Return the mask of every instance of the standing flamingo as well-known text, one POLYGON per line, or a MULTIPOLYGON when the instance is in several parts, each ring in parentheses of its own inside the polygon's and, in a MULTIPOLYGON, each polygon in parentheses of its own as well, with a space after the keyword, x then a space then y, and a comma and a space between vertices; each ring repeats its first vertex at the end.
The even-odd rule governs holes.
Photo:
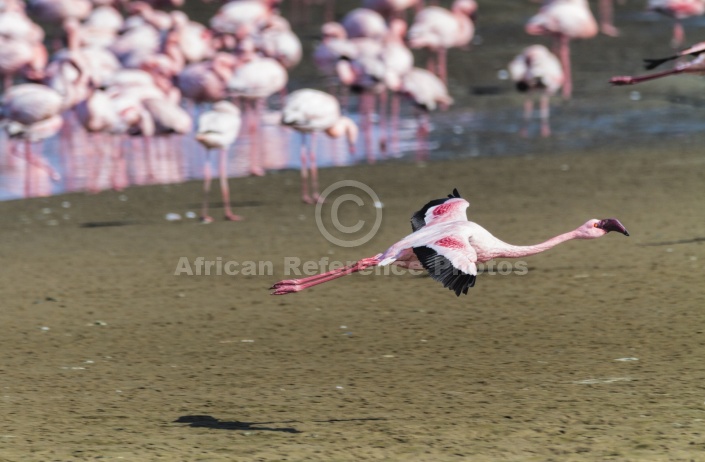
POLYGON ((448 198, 432 200, 411 217, 412 233, 391 246, 384 252, 368 258, 364 258, 351 265, 321 274, 301 279, 280 281, 273 286, 273 295, 283 295, 299 291, 371 267, 393 264, 412 269, 426 269, 432 278, 440 282, 458 296, 474 286, 477 274, 477 263, 483 263, 496 258, 520 258, 546 251, 561 243, 574 239, 592 239, 601 237, 611 231, 616 231, 628 236, 626 228, 616 219, 592 219, 574 230, 554 237, 540 244, 525 246, 511 245, 498 239, 480 225, 467 220, 466 211, 469 203, 461 197, 455 188, 448 198))
POLYGON ((350 152, 354 153, 358 132, 357 125, 350 118, 342 116, 340 105, 335 97, 321 91, 310 89, 301 89, 290 94, 287 99, 282 112, 282 124, 293 128, 302 133, 301 152, 301 166, 302 198, 303 202, 311 204, 319 200, 318 175, 315 152, 315 135, 317 131, 323 131, 331 138, 346 137, 350 152), (311 185, 309 189, 309 169, 311 185), (306 145, 308 140, 308 149, 306 145))
POLYGON ((247 129, 250 145, 250 174, 257 176, 265 175, 261 159, 261 142, 260 138, 262 106, 266 98, 284 89, 288 80, 287 70, 276 59, 258 57, 250 57, 245 63, 238 66, 227 84, 227 90, 231 96, 243 98, 245 106, 245 114, 247 129))
MULTIPOLYGON (((540 91, 540 104, 541 134, 545 137, 550 136, 550 127, 549 123, 550 111, 550 97, 556 94, 564 82, 564 75, 559 59, 542 45, 532 45, 524 50, 510 62, 508 67, 511 78, 516 84, 517 89, 522 92, 540 91)), ((534 102, 529 95, 524 102, 524 117, 525 127, 521 130, 524 137, 528 132, 528 125, 532 115, 534 102)))
POLYGON ((428 136, 430 132, 428 113, 440 108, 445 109, 453 103, 453 99, 449 94, 446 85, 433 73, 425 69, 414 68, 402 76, 400 86, 396 91, 410 100, 414 107, 417 121, 417 131, 418 147, 417 160, 423 160, 428 159, 428 136))
POLYGON ((657 12, 675 19, 672 42, 671 43, 673 48, 679 48, 683 43, 685 39, 685 34, 681 21, 689 17, 698 16, 705 14, 705 0, 649 0, 647 7, 648 10, 657 12))
POLYGON ((656 73, 639 76, 616 76, 610 79, 610 83, 617 85, 628 85, 640 83, 646 81, 683 73, 693 73, 700 74, 705 72, 705 42, 701 42, 670 57, 657 59, 645 59, 646 69, 652 69, 665 62, 687 56, 696 56, 692 61, 684 63, 679 63, 672 69, 656 73))
MULTIPOLYGON (((64 108, 62 95, 45 85, 33 84, 22 84, 10 88, 4 93, 0 107, 0 122, 10 137, 24 140, 25 172, 25 197, 32 196, 33 191, 31 183, 32 167, 37 167, 49 171, 53 180, 57 180, 61 177, 41 160, 41 151, 38 157, 32 151, 32 143, 40 142, 58 133, 63 123, 61 112, 64 108)), ((15 153, 15 146, 10 146, 10 152, 15 153)))
POLYGON ((443 82, 447 82, 447 49, 454 47, 464 47, 470 43, 474 35, 475 30, 472 16, 477 12, 477 3, 473 0, 455 0, 450 11, 437 6, 431 6, 423 9, 415 16, 414 21, 408 32, 408 40, 411 48, 428 48, 435 53, 435 67, 429 60, 429 69, 439 76, 443 82))
POLYGON ((0 88, 6 90, 10 88, 14 75, 23 72, 29 77, 33 79, 41 78, 43 70, 47 63, 48 57, 46 49, 42 43, 44 36, 43 30, 26 16, 23 11, 11 10, 0 12, 0 61, 0 88))
POLYGON ((573 39, 585 39, 594 37, 598 31, 598 26, 586 0, 550 0, 541 8, 538 14, 529 19, 524 30, 531 35, 548 35, 554 37, 565 77, 562 94, 564 98, 569 99, 572 94, 572 83, 569 41, 573 39))
POLYGON ((196 138, 207 150, 204 165, 204 198, 201 216, 201 221, 208 224, 214 220, 208 215, 208 196, 210 191, 211 177, 211 171, 209 155, 212 149, 219 149, 219 169, 221 189, 225 211, 225 219, 232 221, 243 220, 240 216, 233 214, 230 205, 230 195, 228 181, 227 161, 228 151, 237 138, 241 123, 241 114, 239 109, 228 101, 219 101, 214 104, 212 110, 204 113, 198 118, 198 124, 196 138))

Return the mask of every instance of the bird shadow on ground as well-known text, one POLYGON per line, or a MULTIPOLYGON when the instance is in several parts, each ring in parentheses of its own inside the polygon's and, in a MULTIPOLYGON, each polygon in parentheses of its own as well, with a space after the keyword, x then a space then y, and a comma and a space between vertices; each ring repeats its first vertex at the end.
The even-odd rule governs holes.
POLYGON ((93 228, 114 227, 125 226, 137 224, 139 223, 135 221, 101 221, 99 222, 84 222, 79 225, 80 228, 93 228))
POLYGON ((640 244, 643 246, 664 246, 668 245, 687 244, 701 242, 705 242, 705 237, 695 237, 695 238, 670 241, 656 242, 652 243, 648 243, 640 244))
MULTIPOLYGON (((240 208, 260 207, 264 205, 264 203, 259 201, 235 201, 230 204, 233 209, 240 208)), ((224 203, 221 201, 219 202, 209 202, 208 205, 211 208, 220 208, 224 207, 224 203)), ((194 204, 196 203, 191 203, 186 205, 187 208, 199 208, 203 205, 202 203, 194 204)))
MULTIPOLYGON (((289 433, 304 433, 293 427, 289 427, 269 426, 275 424, 282 424, 303 423, 300 421, 259 422, 224 421, 209 415, 186 415, 178 418, 173 422, 186 424, 190 427, 195 428, 205 428, 221 430, 244 431, 265 431, 289 433)), ((322 420, 313 420, 312 423, 331 423, 346 422, 369 421, 376 421, 389 420, 385 418, 373 418, 326 419, 322 420)))
POLYGON ((186 415, 178 418, 174 423, 184 423, 193 428, 205 428, 223 430, 246 431, 265 431, 291 433, 302 433, 294 427, 278 427, 266 426, 273 424, 282 424, 293 423, 296 421, 272 422, 252 422, 230 421, 223 421, 208 415, 186 415))

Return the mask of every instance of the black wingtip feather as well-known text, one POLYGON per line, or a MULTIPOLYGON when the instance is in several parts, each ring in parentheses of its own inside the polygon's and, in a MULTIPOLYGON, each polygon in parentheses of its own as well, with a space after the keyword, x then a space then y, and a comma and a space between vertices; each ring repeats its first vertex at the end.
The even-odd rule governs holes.
POLYGON ((447 198, 440 199, 436 199, 429 202, 420 210, 415 213, 411 218, 412 231, 416 231, 421 228, 425 226, 425 216, 427 211, 432 207, 443 204, 450 199, 457 198, 461 198, 457 188, 454 188, 452 194, 448 194, 447 198))
POLYGON ((644 59, 644 66, 646 70, 651 70, 670 60, 677 58, 678 57, 667 57, 669 58, 653 59, 644 59))
POLYGON ((467 295, 468 289, 475 286, 476 276, 468 274, 454 267, 450 261, 445 257, 439 254, 434 250, 425 246, 412 248, 415 254, 422 265, 433 279, 439 281, 448 289, 454 291, 458 297, 462 294, 467 295))

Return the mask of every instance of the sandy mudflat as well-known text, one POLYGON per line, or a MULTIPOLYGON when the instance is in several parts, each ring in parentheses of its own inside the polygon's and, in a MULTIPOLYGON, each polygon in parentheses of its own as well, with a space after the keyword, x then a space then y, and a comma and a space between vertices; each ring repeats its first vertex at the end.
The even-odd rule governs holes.
MULTIPOLYGON (((677 147, 661 150, 437 162, 424 167, 395 163, 323 171, 323 184, 354 178, 372 187, 384 204, 382 226, 374 238, 360 248, 341 248, 330 244, 317 230, 313 208, 299 203, 296 171, 231 181, 239 210, 246 222, 199 225, 193 220, 168 222, 165 213, 197 210, 199 183, 2 203, 0 234, 2 293, 0 461, 162 460, 191 461, 440 461, 705 460, 705 289, 703 284, 705 163, 701 150, 677 147), (620 217, 632 237, 612 234, 593 242, 572 242, 527 260, 528 275, 481 275, 469 296, 459 298, 427 277, 356 275, 293 296, 269 297, 267 287, 282 277, 284 258, 350 260, 373 254, 409 232, 408 216, 428 200, 449 193, 454 186, 471 201, 470 216, 504 240, 520 244, 534 243, 577 226, 589 218, 620 217), (273 275, 174 276, 179 257, 272 262, 273 275)), ((374 210, 351 206, 343 215, 350 225, 374 210)))

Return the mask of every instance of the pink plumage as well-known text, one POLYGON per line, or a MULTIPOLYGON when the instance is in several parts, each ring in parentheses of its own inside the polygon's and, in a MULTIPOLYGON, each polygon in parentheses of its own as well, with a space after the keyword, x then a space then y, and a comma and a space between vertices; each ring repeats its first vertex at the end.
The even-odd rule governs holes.
POLYGON ((459 296, 467 293, 469 288, 474 286, 478 272, 476 265, 497 258, 517 258, 537 254, 572 239, 592 239, 601 237, 611 231, 616 231, 628 236, 626 228, 616 219, 592 219, 574 230, 557 236, 537 245, 519 246, 508 244, 495 237, 483 227, 467 220, 466 211, 469 204, 455 189, 447 198, 432 200, 412 216, 411 223, 413 232, 388 248, 385 252, 361 260, 351 265, 307 278, 281 281, 273 285, 273 295, 282 295, 292 293, 375 266, 384 266, 393 264, 410 269, 426 269, 431 277, 459 296))

